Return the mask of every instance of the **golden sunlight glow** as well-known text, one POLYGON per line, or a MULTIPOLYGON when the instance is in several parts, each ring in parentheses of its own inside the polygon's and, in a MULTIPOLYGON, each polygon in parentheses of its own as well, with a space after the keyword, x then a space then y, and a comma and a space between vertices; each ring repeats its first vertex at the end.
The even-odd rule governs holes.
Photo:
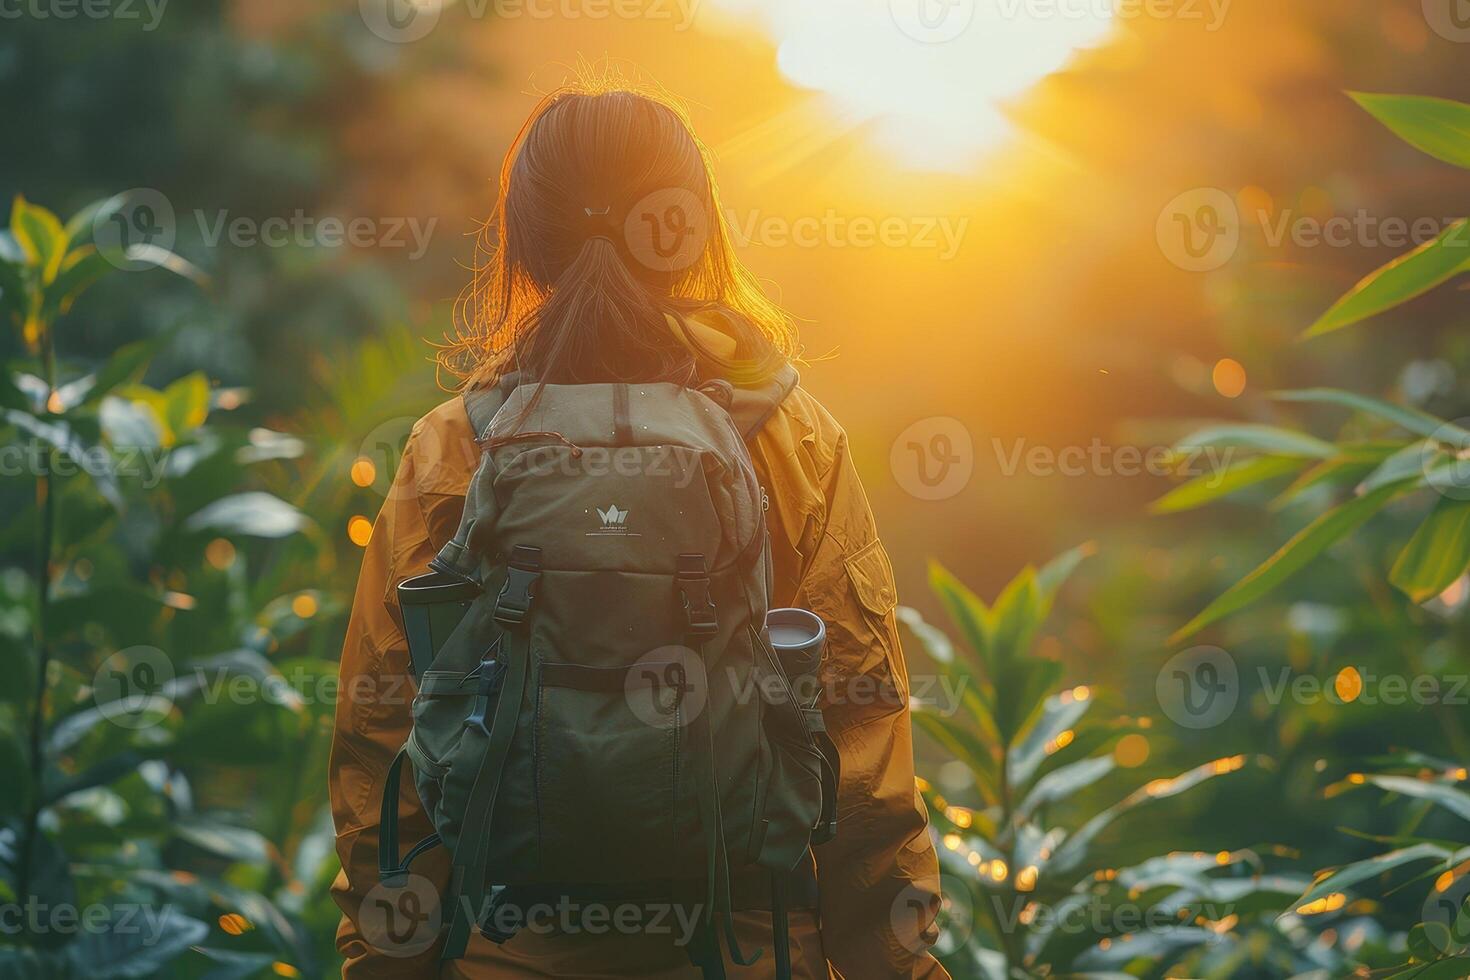
POLYGON ((224 538, 216 538, 209 542, 205 549, 205 559, 214 568, 218 570, 224 570, 230 567, 235 560, 236 551, 231 541, 224 538))
POLYGON ((360 487, 370 487, 376 478, 376 469, 372 460, 366 457, 358 457, 353 463, 350 470, 350 475, 353 483, 360 487))
POLYGON ((1136 768, 1146 762, 1150 754, 1150 745, 1146 737, 1136 733, 1131 733, 1120 739, 1114 749, 1114 757, 1117 764, 1124 768, 1136 768))
POLYGON ((1361 675, 1355 667, 1348 666, 1341 669, 1336 676, 1334 683, 1334 688, 1339 698, 1346 704, 1356 700, 1361 695, 1363 688, 1363 683, 1361 675))
POLYGON ((1012 128, 1001 111, 1007 101, 1067 64, 1076 51, 1099 44, 1112 30, 1113 13, 1105 4, 1059 16, 1055 7, 1018 2, 979 4, 938 0, 713 0, 717 7, 735 16, 757 20, 777 44, 777 65, 792 83, 824 94, 851 129, 866 124, 879 144, 909 166, 926 170, 969 171, 990 150, 1010 136, 1012 128))
POLYGON ((373 526, 371 521, 362 515, 355 515, 349 520, 347 530, 349 539, 356 545, 360 547, 365 547, 371 539, 373 526))
POLYGON ((1295 909, 1298 914, 1309 916, 1340 910, 1346 904, 1346 896, 1338 891, 1305 904, 1295 909))
POLYGON ((1068 729, 1061 732, 1044 746, 1044 750, 1045 754, 1050 755, 1066 747, 1071 744, 1075 736, 1073 730, 1068 729))
POLYGON ((236 913, 227 913, 219 916, 217 920, 221 930, 232 936, 239 936, 254 927, 243 915, 236 913))
POLYGON ((1247 384, 1247 376, 1244 368, 1236 359, 1224 358, 1217 362, 1212 371, 1212 382, 1218 393, 1224 397, 1233 399, 1242 394, 1247 384))

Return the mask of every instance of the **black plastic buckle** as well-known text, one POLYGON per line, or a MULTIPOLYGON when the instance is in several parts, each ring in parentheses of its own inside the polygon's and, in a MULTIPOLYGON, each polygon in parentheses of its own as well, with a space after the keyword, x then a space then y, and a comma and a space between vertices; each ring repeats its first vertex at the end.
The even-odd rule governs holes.
POLYGON ((479 684, 471 711, 465 721, 465 727, 478 729, 488 738, 490 734, 486 719, 491 698, 497 694, 509 667, 500 655, 503 637, 498 637, 495 642, 485 654, 478 668, 479 684))
POLYGON ((541 549, 517 544, 513 550, 507 566, 506 580, 497 598, 493 617, 503 625, 516 626, 525 620, 535 595, 535 585, 540 576, 541 562, 541 549))
POLYGON ((709 590, 710 583, 702 554, 683 554, 678 556, 677 584, 681 594, 687 620, 687 632, 692 636, 710 636, 718 631, 717 609, 711 598, 709 590))

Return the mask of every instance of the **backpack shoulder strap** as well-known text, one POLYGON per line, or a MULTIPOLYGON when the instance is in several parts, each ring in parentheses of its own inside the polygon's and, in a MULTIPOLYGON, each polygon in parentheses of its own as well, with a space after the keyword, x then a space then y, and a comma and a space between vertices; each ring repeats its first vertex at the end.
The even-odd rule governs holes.
POLYGON ((752 441, 798 384, 799 376, 793 365, 785 364, 766 381, 751 387, 732 387, 733 392, 729 412, 737 427, 746 441, 752 441))
POLYGON ((461 396, 476 439, 483 438, 496 414, 520 382, 519 372, 510 372, 498 379, 494 385, 482 386, 466 389, 461 396))

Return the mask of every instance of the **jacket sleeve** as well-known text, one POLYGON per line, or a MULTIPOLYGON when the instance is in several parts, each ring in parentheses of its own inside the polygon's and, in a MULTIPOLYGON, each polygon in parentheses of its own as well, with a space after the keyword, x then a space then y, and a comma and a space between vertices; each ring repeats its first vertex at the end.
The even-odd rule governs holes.
MULTIPOLYGON (((331 890, 344 915, 336 939, 346 980, 436 976, 440 914, 438 897, 448 877, 448 866, 440 848, 419 858, 402 888, 379 885, 377 863, 381 802, 387 770, 410 730, 413 685, 408 669, 407 648, 398 618, 394 590, 398 581, 422 570, 433 555, 414 472, 413 453, 406 453, 367 545, 342 652, 329 781, 336 832, 336 848, 343 868, 331 890)), ((399 799, 400 853, 433 831, 412 786, 411 767, 405 764, 399 799)))
POLYGON ((928 951, 939 904, 939 865, 929 833, 927 811, 915 783, 907 673, 893 615, 897 600, 891 564, 877 536, 874 518, 847 449, 846 435, 839 435, 824 489, 826 504, 825 524, 816 535, 798 593, 798 603, 821 615, 828 627, 828 644, 823 672, 824 718, 841 757, 837 836, 816 849, 823 945, 831 964, 845 979, 948 976, 928 951))

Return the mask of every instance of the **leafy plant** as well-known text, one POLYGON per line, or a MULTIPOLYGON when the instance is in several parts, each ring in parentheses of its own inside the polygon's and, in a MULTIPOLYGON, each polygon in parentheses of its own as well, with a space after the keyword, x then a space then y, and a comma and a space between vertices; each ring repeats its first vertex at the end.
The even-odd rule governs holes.
MULTIPOLYGON (((1147 720, 1101 722, 1087 717, 1098 699, 1086 685, 1057 690, 1064 669, 1058 661, 1033 655, 1032 645, 1051 609, 1056 592, 1090 549, 1079 547, 1038 570, 1024 569, 989 606, 937 565, 931 571, 931 584, 963 640, 959 646, 910 608, 900 614, 959 696, 954 717, 928 706, 915 713, 916 724, 968 770, 969 786, 949 790, 928 779, 922 787, 938 834, 946 897, 945 963, 957 976, 984 978, 1054 975, 1072 968, 1111 970, 1179 957, 1189 950, 1210 946, 1220 957, 1231 944, 1230 932, 1242 918, 1280 907, 1307 879, 1251 873, 1261 860, 1251 851, 1165 854, 1122 869, 1100 839, 1114 821, 1144 804, 1177 796, 1209 780, 1238 771, 1249 761, 1243 754, 1219 758, 1169 778, 1154 779, 1129 791, 1110 790, 1111 804, 1088 809, 1077 798, 1105 793, 1124 773, 1119 760, 1137 752, 1147 720)), ((1300 966, 1300 952, 1286 957, 1300 966)))
MULTIPOLYGON (((1272 504, 1276 509, 1311 494, 1331 493, 1346 498, 1316 518, 1177 631, 1172 639, 1179 642, 1268 594, 1395 501, 1427 488, 1437 491, 1415 532, 1402 544, 1388 580, 1416 604, 1439 596, 1470 568, 1470 429, 1412 407, 1340 389, 1317 388, 1275 393, 1272 397, 1283 403, 1334 406, 1370 420, 1383 429, 1381 438, 1326 441, 1293 429, 1263 425, 1223 425, 1207 427, 1181 440, 1178 448, 1220 447, 1245 454, 1222 478, 1213 473, 1179 486, 1154 504, 1156 512, 1171 513, 1199 507, 1218 498, 1283 476, 1296 477, 1272 504)), ((1308 337, 1326 333, 1388 310, 1470 269, 1470 222, 1462 219, 1434 241, 1368 276, 1309 329, 1308 337)), ((1456 166, 1470 166, 1470 105, 1440 99, 1360 94, 1353 98, 1408 143, 1456 166)))
POLYGON ((313 524, 290 503, 249 483, 261 464, 299 454, 299 445, 283 434, 213 423, 241 402, 240 392, 214 390, 202 373, 187 374, 157 388, 143 382, 151 360, 168 337, 135 343, 89 365, 66 364, 57 356, 57 326, 91 284, 115 270, 153 265, 205 282, 198 269, 156 246, 103 252, 92 232, 126 205, 121 197, 100 201, 64 223, 45 209, 17 197, 8 230, 0 234, 0 317, 18 334, 24 353, 0 371, 0 421, 22 467, 7 467, 0 498, 17 520, 6 533, 7 554, 31 553, 28 572, 12 565, 0 577, 0 638, 14 677, 0 706, 0 766, 7 789, 0 802, 0 897, 28 915, 20 934, 7 929, 0 950, 0 971, 21 976, 193 976, 225 963, 230 976, 315 974, 318 960, 299 921, 308 900, 323 897, 331 864, 331 824, 322 806, 300 809, 302 779, 317 785, 325 762, 318 734, 331 717, 330 699, 304 697, 314 680, 334 676, 331 660, 280 657, 284 645, 336 610, 316 589, 289 588, 269 568, 311 568, 313 524), (253 783, 262 799, 280 798, 282 818, 263 833, 246 822, 270 813, 249 803, 253 783))
POLYGON ((1416 753, 1405 753, 1387 761, 1386 771, 1374 774, 1355 773, 1326 789, 1329 797, 1363 787, 1375 787, 1405 801, 1418 801, 1405 821, 1404 831, 1392 838, 1375 838, 1393 849, 1320 874, 1295 904, 1295 914, 1312 914, 1344 906, 1347 892, 1402 870, 1417 869, 1417 873, 1397 888, 1408 889, 1430 882, 1422 908, 1423 918, 1408 932, 1405 961, 1400 954, 1395 966, 1385 971, 1386 977, 1449 980, 1470 975, 1470 844, 1464 834, 1454 841, 1413 832, 1435 807, 1462 821, 1470 822, 1470 795, 1457 787, 1467 779, 1465 767, 1416 753))

